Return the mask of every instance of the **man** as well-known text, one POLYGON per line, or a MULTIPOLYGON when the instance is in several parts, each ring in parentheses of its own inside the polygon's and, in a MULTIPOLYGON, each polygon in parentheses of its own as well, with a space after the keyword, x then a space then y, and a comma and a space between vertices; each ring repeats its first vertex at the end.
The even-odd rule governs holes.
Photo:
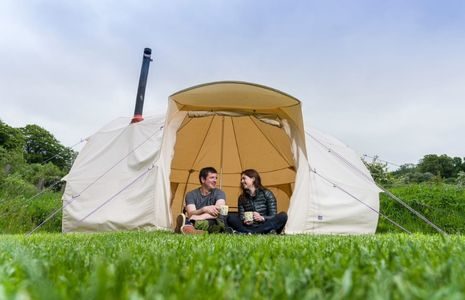
POLYGON ((225 204, 226 195, 222 190, 216 188, 217 180, 217 171, 212 167, 207 167, 200 170, 199 174, 200 188, 195 189, 187 193, 185 197, 185 214, 180 214, 177 218, 175 232, 186 234, 200 234, 208 232, 212 233, 223 232, 225 231, 225 217, 220 215, 220 207, 225 204))

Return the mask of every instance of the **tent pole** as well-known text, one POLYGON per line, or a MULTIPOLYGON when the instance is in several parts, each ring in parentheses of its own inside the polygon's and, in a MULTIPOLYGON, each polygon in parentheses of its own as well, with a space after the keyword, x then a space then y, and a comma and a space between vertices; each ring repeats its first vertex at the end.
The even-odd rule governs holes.
POLYGON ((220 162, 220 189, 222 189, 223 177, 223 167, 224 149, 224 128, 225 116, 222 116, 222 124, 221 141, 221 151, 220 162))
POLYGON ((186 192, 187 190, 187 186, 189 182, 191 174, 195 171, 192 169, 190 169, 188 175, 187 180, 186 180, 182 196, 181 203, 181 213, 184 213, 185 199, 186 192))

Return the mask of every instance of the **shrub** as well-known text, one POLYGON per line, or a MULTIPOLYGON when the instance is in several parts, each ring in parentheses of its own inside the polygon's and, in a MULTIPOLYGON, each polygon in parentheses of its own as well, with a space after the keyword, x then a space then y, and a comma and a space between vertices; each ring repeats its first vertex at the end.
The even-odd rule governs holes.
MULTIPOLYGON (((444 230, 449 233, 465 233, 465 192, 465 188, 446 184, 412 184, 410 185, 400 186, 390 189, 391 192, 403 200, 409 205, 435 224, 444 230)), ((413 232, 432 233, 437 231, 422 220, 395 201, 391 199, 385 194, 381 194, 380 200, 381 212, 408 229, 413 232)), ((378 226, 377 232, 399 232, 399 229, 381 217, 378 226)))

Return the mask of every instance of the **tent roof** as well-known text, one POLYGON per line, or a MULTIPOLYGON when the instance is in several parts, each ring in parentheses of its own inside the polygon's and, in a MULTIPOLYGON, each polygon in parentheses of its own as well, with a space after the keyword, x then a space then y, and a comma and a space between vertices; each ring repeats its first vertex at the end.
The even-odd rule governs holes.
POLYGON ((194 86, 174 93, 169 98, 177 104, 179 110, 220 110, 225 109, 232 110, 236 109, 241 111, 248 110, 255 112, 262 112, 271 111, 282 108, 286 108, 294 106, 300 106, 299 100, 281 91, 265 86, 252 83, 237 81, 218 81, 194 86))

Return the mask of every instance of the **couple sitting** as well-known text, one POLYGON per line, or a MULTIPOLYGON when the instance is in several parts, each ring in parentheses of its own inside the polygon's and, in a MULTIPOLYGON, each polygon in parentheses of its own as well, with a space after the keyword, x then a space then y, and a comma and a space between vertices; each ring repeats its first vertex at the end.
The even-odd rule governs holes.
POLYGON ((287 214, 283 212, 277 213, 277 209, 276 200, 273 193, 262 186, 260 177, 257 171, 250 169, 243 171, 241 175, 241 184, 242 192, 238 200, 238 205, 239 215, 220 215, 220 207, 226 204, 226 198, 225 193, 221 190, 216 188, 217 178, 217 172, 213 167, 202 168, 199 174, 199 178, 201 187, 187 193, 185 199, 185 211, 186 215, 180 214, 177 218, 175 232, 187 234, 195 234, 227 232, 233 233, 234 232, 254 234, 281 233, 287 221, 287 214), (246 212, 253 217, 245 219, 246 212))

